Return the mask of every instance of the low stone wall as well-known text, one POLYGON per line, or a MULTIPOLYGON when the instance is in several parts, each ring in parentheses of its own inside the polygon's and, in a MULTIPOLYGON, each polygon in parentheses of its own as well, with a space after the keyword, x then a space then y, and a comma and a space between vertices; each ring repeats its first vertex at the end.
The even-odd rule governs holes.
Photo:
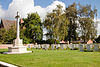
POLYGON ((8 47, 12 47, 14 45, 12 44, 0 44, 0 49, 8 49, 8 47))
MULTIPOLYGON (((0 49, 8 49, 8 47, 12 47, 14 45, 12 44, 0 44, 0 49)), ((23 45, 28 47, 26 48, 33 48, 31 47, 35 44, 25 44, 23 45)))

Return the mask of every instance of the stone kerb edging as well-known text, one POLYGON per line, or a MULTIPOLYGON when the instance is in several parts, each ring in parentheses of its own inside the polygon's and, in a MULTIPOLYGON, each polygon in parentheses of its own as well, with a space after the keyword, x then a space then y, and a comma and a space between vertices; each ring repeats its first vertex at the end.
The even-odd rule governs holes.
POLYGON ((11 64, 10 64, 0 61, 0 67, 19 67, 11 64))

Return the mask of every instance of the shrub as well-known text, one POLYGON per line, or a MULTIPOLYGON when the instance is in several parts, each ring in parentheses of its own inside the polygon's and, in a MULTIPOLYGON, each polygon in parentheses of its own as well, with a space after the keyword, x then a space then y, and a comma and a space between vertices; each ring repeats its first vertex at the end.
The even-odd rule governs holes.
POLYGON ((46 41, 44 40, 37 40, 36 42, 39 44, 46 44, 46 41))
POLYGON ((28 38, 24 37, 23 38, 23 43, 25 44, 29 44, 30 42, 30 40, 28 38))
POLYGON ((80 48, 75 48, 72 50, 78 50, 80 48))
POLYGON ((84 49, 84 52, 93 52, 93 50, 90 50, 84 49))
POLYGON ((59 44, 59 41, 55 39, 48 39, 46 42, 46 43, 51 44, 56 44, 54 43, 59 44))

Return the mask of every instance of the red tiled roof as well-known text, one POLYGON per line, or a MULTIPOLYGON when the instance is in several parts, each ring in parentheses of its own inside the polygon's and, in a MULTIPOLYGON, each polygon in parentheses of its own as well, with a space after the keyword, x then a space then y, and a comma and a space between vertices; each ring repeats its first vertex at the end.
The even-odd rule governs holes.
POLYGON ((15 26, 16 25, 16 21, 14 20, 9 20, 1 19, 1 23, 6 30, 10 29, 12 27, 10 26, 15 26))
POLYGON ((90 40, 86 43, 89 44, 93 44, 93 42, 94 41, 90 40))

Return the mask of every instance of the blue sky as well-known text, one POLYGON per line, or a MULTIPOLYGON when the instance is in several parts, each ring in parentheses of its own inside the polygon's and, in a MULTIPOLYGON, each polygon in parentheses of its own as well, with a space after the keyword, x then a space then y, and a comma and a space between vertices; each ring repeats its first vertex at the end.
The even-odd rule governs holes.
MULTIPOLYGON (((65 6, 67 6, 73 3, 74 2, 78 3, 76 4, 81 3, 82 5, 91 4, 93 9, 95 6, 98 10, 98 18, 100 18, 100 6, 99 8, 100 4, 100 0, 58 0, 61 1, 67 5, 65 6)), ((54 0, 34 0, 35 6, 40 5, 38 6, 45 7, 46 7, 51 4, 54 0)), ((12 1, 13 0, 0 0, 0 4, 4 10, 7 10, 9 5, 12 1)))

